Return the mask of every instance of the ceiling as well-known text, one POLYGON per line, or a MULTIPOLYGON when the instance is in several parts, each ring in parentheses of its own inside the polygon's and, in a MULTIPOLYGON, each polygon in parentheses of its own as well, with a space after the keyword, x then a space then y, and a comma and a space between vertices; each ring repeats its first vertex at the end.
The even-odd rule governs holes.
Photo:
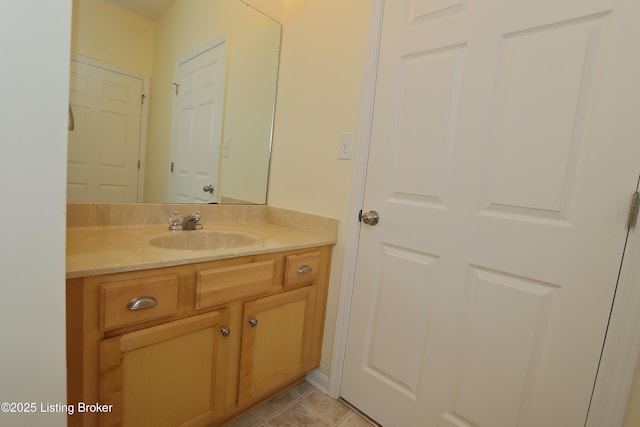
POLYGON ((154 20, 160 16, 162 12, 173 0, 106 0, 112 3, 139 15, 141 15, 154 20))

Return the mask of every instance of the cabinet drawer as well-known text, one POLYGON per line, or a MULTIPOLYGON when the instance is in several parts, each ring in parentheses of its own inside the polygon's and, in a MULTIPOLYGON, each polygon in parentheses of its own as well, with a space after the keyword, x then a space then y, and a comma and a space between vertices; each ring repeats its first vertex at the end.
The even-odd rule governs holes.
POLYGON ((101 329, 106 330, 156 319, 176 315, 177 309, 178 275, 173 274, 101 284, 100 293, 101 329))
POLYGON ((310 283, 316 280, 319 274, 320 260, 320 252, 318 251, 307 253, 287 256, 286 261, 284 283, 284 287, 288 288, 310 283))
POLYGON ((268 292, 273 283, 274 269, 274 260, 270 260, 233 266, 197 271, 196 294, 196 310, 217 305, 231 301, 268 292))

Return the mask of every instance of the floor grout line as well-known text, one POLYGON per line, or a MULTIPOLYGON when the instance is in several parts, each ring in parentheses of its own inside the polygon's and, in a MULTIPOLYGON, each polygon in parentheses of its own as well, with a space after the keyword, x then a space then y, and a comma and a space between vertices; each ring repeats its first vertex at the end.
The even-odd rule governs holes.
POLYGON ((306 426, 305 424, 297 424, 301 420, 296 420, 294 406, 300 404, 307 415, 310 409, 312 414, 325 422, 330 426, 335 427, 346 425, 347 421, 354 417, 360 418, 374 427, 379 425, 373 422, 350 404, 342 399, 333 399, 307 382, 303 382, 276 395, 239 418, 226 424, 227 427, 249 426, 250 427, 275 426, 269 422, 287 416, 288 411, 295 425, 306 426), (335 414, 332 410, 335 406, 331 403, 329 407, 322 405, 332 401, 339 403, 340 411, 345 410, 346 415, 338 417, 333 417, 328 413, 335 414), (282 407, 276 407, 280 404, 277 399, 283 399, 282 407), (287 403, 287 394, 294 399, 287 403), (265 409, 269 409, 268 416, 264 415, 265 409), (320 395, 314 397, 314 392, 320 395), (251 418, 254 418, 252 423, 251 418))
MULTIPOLYGON (((259 413, 256 413, 261 420, 266 423, 277 416, 288 410, 296 404, 301 399, 297 396, 293 401, 287 404, 283 405, 283 408, 278 410, 266 418, 261 417, 259 413)), ((257 409, 260 407, 256 408, 257 409)))

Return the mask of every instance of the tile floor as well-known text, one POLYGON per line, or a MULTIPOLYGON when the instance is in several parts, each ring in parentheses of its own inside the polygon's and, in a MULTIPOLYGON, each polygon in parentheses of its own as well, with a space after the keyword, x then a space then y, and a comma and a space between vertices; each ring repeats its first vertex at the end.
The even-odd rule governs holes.
POLYGON ((307 382, 303 382, 298 385, 274 397, 243 416, 228 423, 224 427, 282 427, 289 426, 293 427, 328 426, 351 427, 372 427, 376 426, 341 402, 326 395, 315 388, 307 382))

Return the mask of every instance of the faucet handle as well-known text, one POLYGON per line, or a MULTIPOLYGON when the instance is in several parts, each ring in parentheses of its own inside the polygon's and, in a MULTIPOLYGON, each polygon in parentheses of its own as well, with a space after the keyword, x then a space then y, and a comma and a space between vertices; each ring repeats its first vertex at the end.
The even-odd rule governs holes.
POLYGON ((179 211, 175 211, 171 213, 169 219, 170 225, 177 225, 180 223, 181 219, 181 215, 179 211))
POLYGON ((169 229, 171 230, 175 230, 180 228, 181 226, 181 222, 182 220, 180 212, 176 211, 175 211, 170 214, 169 219, 169 229))
POLYGON ((195 227, 196 230, 199 230, 203 228, 202 224, 200 223, 201 219, 201 215, 199 211, 194 211, 192 214, 196 222, 195 227))

